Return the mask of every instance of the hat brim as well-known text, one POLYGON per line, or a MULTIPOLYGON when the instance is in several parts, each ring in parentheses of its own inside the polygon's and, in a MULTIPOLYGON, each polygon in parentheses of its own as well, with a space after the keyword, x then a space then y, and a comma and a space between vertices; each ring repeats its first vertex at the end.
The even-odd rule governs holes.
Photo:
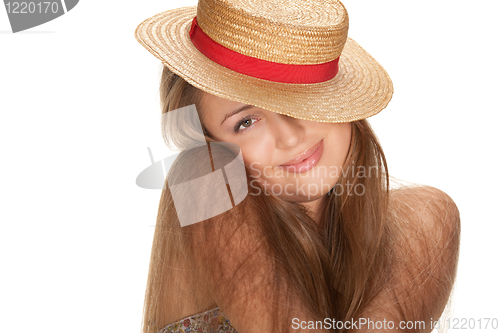
POLYGON ((192 43, 189 34, 191 23, 196 13, 196 6, 174 9, 160 13, 145 20, 136 28, 135 37, 140 43, 172 71, 197 88, 214 95, 231 100, 260 107, 280 114, 311 121, 333 123, 355 121, 375 115, 387 106, 393 94, 393 86, 390 77, 380 64, 354 41, 348 38, 339 61, 339 71, 333 79, 324 82, 311 84, 295 84, 274 82, 248 76, 226 68, 214 62, 201 53, 192 43))

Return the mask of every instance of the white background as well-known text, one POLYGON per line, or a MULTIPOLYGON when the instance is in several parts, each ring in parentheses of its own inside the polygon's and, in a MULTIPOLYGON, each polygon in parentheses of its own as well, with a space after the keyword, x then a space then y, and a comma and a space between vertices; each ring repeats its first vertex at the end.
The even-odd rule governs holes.
MULTIPOLYGON (((0 133, 1 145, 0 268, 0 331, 77 332, 139 332, 150 250, 160 191, 140 189, 135 183, 136 176, 151 164, 147 149, 151 146, 155 161, 169 154, 163 144, 159 127, 158 86, 160 62, 138 43, 133 36, 135 27, 146 18, 164 10, 193 4, 197 1, 95 1, 85 0, 61 18, 23 32, 12 34, 4 7, 0 7, 0 133)), ((402 179, 431 185, 447 192, 459 206, 462 220, 461 252, 454 302, 454 318, 500 318, 500 301, 498 257, 500 246, 498 134, 500 57, 499 46, 499 2, 494 0, 457 1, 345 0, 350 16, 350 35, 382 64, 394 80, 395 94, 387 109, 370 119, 385 149, 391 174, 402 179)))

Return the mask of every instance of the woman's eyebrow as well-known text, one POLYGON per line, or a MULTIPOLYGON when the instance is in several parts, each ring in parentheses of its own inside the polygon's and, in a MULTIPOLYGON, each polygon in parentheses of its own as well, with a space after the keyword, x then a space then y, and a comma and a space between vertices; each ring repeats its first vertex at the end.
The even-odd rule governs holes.
POLYGON ((225 116, 221 124, 222 125, 224 121, 238 113, 248 109, 254 107, 253 105, 245 105, 232 111, 225 115, 225 116))

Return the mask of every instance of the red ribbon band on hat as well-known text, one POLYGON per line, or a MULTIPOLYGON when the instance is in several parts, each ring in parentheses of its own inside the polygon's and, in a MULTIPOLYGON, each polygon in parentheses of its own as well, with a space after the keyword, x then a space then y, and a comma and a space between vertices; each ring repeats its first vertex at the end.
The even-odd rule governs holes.
POLYGON ((211 60, 227 68, 235 71, 239 73, 266 80, 284 83, 319 83, 333 78, 337 74, 339 57, 332 61, 320 64, 308 65, 283 64, 264 60, 244 55, 229 49, 217 43, 204 33, 197 23, 196 17, 194 17, 189 34, 192 42, 197 49, 211 60))

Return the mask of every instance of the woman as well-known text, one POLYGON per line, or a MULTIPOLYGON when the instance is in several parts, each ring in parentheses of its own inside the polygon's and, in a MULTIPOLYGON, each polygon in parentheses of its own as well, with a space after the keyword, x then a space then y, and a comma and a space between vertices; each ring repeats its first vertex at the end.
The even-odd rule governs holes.
MULTIPOLYGON (((200 0, 197 6, 164 12, 146 20, 136 29, 136 39, 164 63, 160 90, 163 115, 191 104, 196 106, 211 158, 201 159, 205 146, 191 143, 197 128, 196 119, 167 118, 164 134, 167 141, 185 150, 167 177, 169 186, 163 190, 155 232, 145 305, 144 332, 181 332, 214 330, 218 332, 361 331, 380 331, 431 332, 431 322, 440 316, 448 300, 455 276, 459 242, 459 215, 455 204, 445 193, 427 186, 390 189, 384 154, 366 119, 384 109, 392 95, 392 82, 381 66, 365 51, 347 36, 348 18, 345 8, 339 1, 283 1, 200 0), (234 154, 234 150, 220 150, 214 142, 233 144, 241 150, 246 170, 248 195, 226 212, 182 227, 172 188, 190 177, 179 171, 208 169, 214 172, 214 154, 234 154)), ((192 203, 191 210, 204 209, 205 204, 192 203)), ((215 194, 203 188, 199 191, 207 198, 215 194)))

